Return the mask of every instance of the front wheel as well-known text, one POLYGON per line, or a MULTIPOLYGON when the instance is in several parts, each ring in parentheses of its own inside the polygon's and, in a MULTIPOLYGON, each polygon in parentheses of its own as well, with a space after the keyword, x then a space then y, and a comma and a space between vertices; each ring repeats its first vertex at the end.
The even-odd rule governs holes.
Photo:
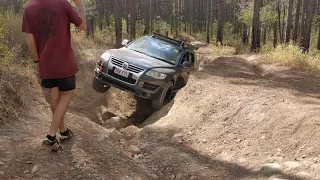
POLYGON ((108 91, 110 88, 111 87, 102 83, 97 79, 94 77, 93 80, 93 85, 92 85, 94 90, 100 93, 104 93, 108 91))
POLYGON ((158 98, 152 101, 152 105, 154 109, 159 110, 164 106, 169 103, 172 97, 173 87, 173 83, 170 81, 165 87, 162 92, 158 98))

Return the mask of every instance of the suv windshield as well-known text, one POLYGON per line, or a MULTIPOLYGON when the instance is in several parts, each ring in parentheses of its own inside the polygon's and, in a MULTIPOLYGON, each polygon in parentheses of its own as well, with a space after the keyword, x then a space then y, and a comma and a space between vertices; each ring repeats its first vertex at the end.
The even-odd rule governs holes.
POLYGON ((139 52, 154 58, 167 62, 171 64, 175 64, 178 59, 179 59, 182 52, 181 48, 173 44, 168 43, 168 42, 153 38, 149 37, 143 37, 139 39, 138 39, 130 44, 127 48, 131 50, 139 52))

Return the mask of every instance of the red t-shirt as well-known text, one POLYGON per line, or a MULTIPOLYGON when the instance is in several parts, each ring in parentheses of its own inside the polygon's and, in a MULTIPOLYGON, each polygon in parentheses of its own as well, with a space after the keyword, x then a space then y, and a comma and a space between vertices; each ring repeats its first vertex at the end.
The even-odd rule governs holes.
POLYGON ((34 35, 34 36, 39 57, 40 75, 40 79, 49 79, 66 78, 74 75, 78 72, 78 68, 71 44, 70 22, 74 24, 78 27, 82 24, 82 20, 75 11, 71 5, 67 0, 33 0, 25 7, 23 20, 22 31, 34 35))

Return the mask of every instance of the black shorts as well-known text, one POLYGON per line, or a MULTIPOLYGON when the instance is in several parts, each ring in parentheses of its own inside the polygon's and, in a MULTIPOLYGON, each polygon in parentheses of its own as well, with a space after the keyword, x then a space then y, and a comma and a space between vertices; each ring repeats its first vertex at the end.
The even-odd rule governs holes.
POLYGON ((76 87, 76 80, 75 75, 72 76, 67 78, 55 79, 43 79, 41 82, 41 86, 45 88, 53 88, 58 87, 59 91, 67 91, 74 90, 76 87))

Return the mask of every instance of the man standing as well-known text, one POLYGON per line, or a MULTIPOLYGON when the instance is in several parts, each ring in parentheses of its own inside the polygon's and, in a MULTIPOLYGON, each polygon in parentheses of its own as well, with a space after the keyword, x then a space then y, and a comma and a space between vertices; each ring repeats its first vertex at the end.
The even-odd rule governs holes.
POLYGON ((73 135, 71 131, 65 126, 64 117, 71 100, 73 90, 76 88, 75 81, 75 75, 78 71, 76 60, 71 45, 71 41, 70 24, 72 23, 81 30, 86 30, 87 26, 83 5, 81 0, 73 0, 79 10, 79 16, 67 0, 31 0, 31 2, 25 7, 22 27, 22 31, 27 33, 27 40, 29 49, 32 57, 37 66, 37 70, 39 71, 40 79, 42 79, 41 86, 50 89, 50 102, 53 115, 51 126, 47 136, 45 140, 43 140, 42 145, 48 148, 56 151, 62 149, 62 146, 56 138, 56 132, 60 129, 60 140, 62 141, 70 139, 73 135))

